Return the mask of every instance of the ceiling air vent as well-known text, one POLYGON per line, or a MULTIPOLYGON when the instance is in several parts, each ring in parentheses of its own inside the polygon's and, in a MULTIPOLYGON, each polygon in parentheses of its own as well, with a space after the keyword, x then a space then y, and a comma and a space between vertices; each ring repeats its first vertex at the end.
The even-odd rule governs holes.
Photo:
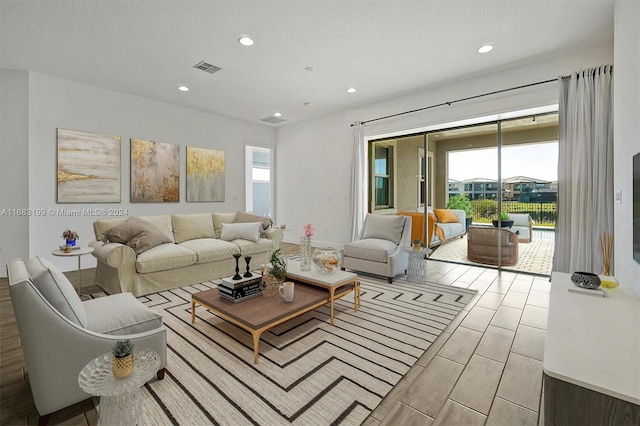
POLYGON ((221 68, 203 61, 200 62, 193 67, 211 74, 221 70, 221 68))
POLYGON ((262 121, 273 124, 277 124, 286 121, 286 120, 271 116, 270 116, 260 120, 262 121))

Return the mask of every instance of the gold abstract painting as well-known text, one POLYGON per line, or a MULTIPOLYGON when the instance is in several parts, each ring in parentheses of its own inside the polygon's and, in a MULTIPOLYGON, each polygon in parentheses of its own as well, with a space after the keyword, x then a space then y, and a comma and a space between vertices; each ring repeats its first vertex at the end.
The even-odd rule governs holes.
POLYGON ((179 145, 155 142, 131 138, 131 202, 179 202, 180 197, 179 152, 179 145))
POLYGON ((57 203, 121 202, 121 187, 120 183, 121 175, 121 140, 120 136, 105 135, 96 133, 57 128, 57 203))
POLYGON ((224 151, 207 149, 187 146, 187 201, 211 201, 215 202, 224 201, 225 193, 225 174, 224 151))

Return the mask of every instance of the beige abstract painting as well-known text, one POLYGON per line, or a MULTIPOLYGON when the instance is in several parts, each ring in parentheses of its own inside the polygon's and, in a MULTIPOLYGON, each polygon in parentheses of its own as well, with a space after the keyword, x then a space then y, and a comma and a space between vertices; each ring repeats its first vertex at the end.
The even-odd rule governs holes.
POLYGON ((180 198, 179 151, 179 145, 155 142, 131 138, 131 202, 179 202, 180 198))
POLYGON ((121 137, 81 131, 57 128, 57 203, 121 202, 121 137))
POLYGON ((208 201, 219 202, 224 201, 225 193, 225 170, 224 151, 207 149, 187 146, 187 201, 208 201))

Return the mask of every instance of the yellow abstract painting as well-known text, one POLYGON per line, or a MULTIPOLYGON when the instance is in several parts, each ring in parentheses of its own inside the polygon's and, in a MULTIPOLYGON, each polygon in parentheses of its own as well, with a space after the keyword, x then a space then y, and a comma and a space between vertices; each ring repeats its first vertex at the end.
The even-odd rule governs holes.
POLYGON ((217 202, 224 201, 225 193, 225 170, 224 153, 223 151, 187 146, 187 201, 202 201, 217 202))
POLYGON ((179 202, 180 198, 179 151, 179 145, 155 142, 138 139, 131 139, 131 202, 179 202))

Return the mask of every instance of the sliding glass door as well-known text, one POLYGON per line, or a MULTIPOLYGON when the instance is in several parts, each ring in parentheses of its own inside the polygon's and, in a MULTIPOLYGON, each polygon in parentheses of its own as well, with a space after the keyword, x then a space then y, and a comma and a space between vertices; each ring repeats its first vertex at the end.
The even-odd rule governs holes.
POLYGON ((550 273, 556 210, 557 182, 557 113, 552 113, 440 130, 370 142, 370 212, 381 214, 396 214, 402 212, 427 212, 448 207, 450 199, 457 195, 468 198, 471 205, 471 226, 477 229, 464 234, 463 238, 445 238, 445 242, 433 244, 431 259, 447 259, 458 263, 477 264, 524 272, 546 274, 550 273))

